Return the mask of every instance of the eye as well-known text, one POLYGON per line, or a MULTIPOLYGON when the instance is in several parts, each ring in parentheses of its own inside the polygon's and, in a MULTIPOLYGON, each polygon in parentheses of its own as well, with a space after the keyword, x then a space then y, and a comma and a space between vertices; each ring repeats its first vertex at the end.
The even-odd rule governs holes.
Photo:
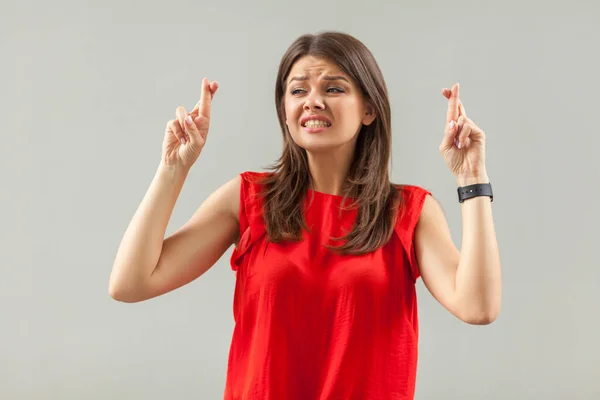
MULTIPOLYGON (((329 92, 332 90, 336 91, 332 93, 344 93, 344 90, 338 87, 331 87, 327 89, 327 92, 329 92)), ((293 95, 295 95, 299 93, 300 92, 305 91, 302 89, 297 89, 299 88, 291 90, 290 94, 293 95)))

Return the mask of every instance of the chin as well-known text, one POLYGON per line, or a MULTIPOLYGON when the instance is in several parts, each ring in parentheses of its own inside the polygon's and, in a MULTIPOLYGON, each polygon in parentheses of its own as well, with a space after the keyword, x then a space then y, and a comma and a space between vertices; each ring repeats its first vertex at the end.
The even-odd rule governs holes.
POLYGON ((313 134, 300 131, 302 132, 296 132, 291 135, 296 144, 308 152, 315 153, 319 153, 331 151, 351 144, 353 137, 341 137, 340 135, 336 135, 334 132, 320 133, 313 134))

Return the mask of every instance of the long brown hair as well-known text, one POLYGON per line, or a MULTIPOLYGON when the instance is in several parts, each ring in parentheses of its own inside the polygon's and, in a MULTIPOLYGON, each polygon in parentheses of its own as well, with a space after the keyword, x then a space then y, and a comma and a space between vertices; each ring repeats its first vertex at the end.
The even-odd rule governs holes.
POLYGON ((346 33, 328 31, 317 34, 305 34, 296 39, 284 54, 280 63, 276 82, 275 99, 277 113, 283 136, 283 153, 275 163, 267 167, 274 172, 264 178, 264 207, 263 212, 268 238, 273 242, 301 239, 303 229, 307 229, 302 213, 302 200, 307 193, 311 182, 306 151, 294 142, 287 128, 284 99, 288 75, 295 62, 301 57, 312 56, 326 59, 335 64, 353 79, 365 98, 374 108, 376 119, 368 126, 363 125, 358 135, 352 163, 344 187, 342 205, 351 199, 349 207, 357 207, 358 211, 353 229, 341 238, 332 238, 343 242, 338 246, 326 246, 343 254, 364 254, 375 250, 388 242, 393 232, 395 219, 403 197, 399 195, 399 188, 391 183, 389 177, 389 165, 391 150, 391 115, 387 89, 382 73, 372 54, 363 43, 346 33))

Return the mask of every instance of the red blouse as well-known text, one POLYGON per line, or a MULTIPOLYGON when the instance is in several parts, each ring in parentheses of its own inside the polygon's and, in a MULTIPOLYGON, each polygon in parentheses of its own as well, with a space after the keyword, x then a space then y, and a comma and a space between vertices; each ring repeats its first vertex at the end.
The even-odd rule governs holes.
POLYGON ((338 209, 343 197, 309 190, 309 197, 314 196, 312 203, 305 202, 304 217, 311 232, 303 232, 304 241, 277 244, 268 242, 262 217, 259 180, 266 172, 244 172, 242 176, 240 199, 240 240, 231 257, 231 267, 236 273, 234 312, 235 326, 230 349, 224 400, 323 400, 327 399, 362 400, 414 399, 418 344, 418 325, 415 281, 420 277, 413 249, 413 233, 428 191, 419 187, 406 185, 400 189, 405 199, 405 215, 395 224, 395 233, 387 244, 374 252, 359 256, 339 255, 322 246, 330 236, 339 237, 352 228, 357 210, 345 210, 340 217, 338 209))

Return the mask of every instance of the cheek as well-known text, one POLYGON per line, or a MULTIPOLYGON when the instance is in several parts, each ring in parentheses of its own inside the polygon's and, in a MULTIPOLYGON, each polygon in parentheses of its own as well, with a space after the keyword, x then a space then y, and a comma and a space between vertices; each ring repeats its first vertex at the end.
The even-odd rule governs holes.
POLYGON ((293 105, 288 101, 287 100, 284 104, 285 115, 286 117, 286 122, 290 125, 293 120, 294 116, 296 112, 294 109, 293 105))

